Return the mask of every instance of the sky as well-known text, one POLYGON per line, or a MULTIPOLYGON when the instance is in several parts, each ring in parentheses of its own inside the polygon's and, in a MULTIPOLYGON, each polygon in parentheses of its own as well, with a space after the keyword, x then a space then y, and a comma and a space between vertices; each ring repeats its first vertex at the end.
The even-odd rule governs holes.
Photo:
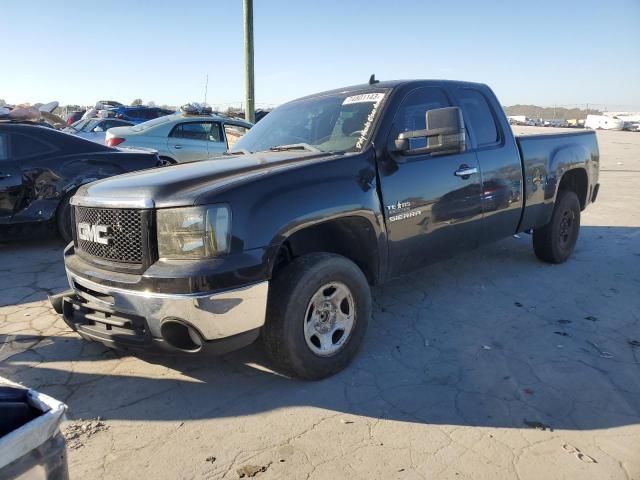
MULTIPOLYGON (((435 1, 321 0, 254 0, 255 74, 257 106, 274 105, 315 92, 366 82, 372 72, 378 79, 441 78, 483 82, 492 87, 504 105, 522 104, 583 106, 588 103, 612 110, 640 110, 640 0, 435 1)), ((177 105, 204 99, 205 79, 208 74, 208 103, 220 106, 239 105, 244 97, 243 20, 242 0, 110 0, 105 2, 32 0, 1 0, 0 5, 2 40, 0 44, 0 98, 10 103, 59 101, 63 104, 90 105, 103 98, 128 103, 136 98, 161 104, 177 105)))

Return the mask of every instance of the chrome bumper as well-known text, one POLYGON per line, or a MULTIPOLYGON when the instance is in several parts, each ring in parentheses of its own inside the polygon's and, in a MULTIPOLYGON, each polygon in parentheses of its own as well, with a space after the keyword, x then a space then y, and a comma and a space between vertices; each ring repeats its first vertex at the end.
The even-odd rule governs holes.
POLYGON ((209 294, 165 294, 133 291, 119 288, 107 287, 83 278, 67 270, 69 284, 76 294, 91 303, 114 311, 142 317, 146 320, 151 337, 161 338, 161 325, 167 319, 179 320, 190 325, 198 331, 204 340, 217 340, 246 332, 263 326, 265 321, 268 291, 268 281, 233 290, 209 294))

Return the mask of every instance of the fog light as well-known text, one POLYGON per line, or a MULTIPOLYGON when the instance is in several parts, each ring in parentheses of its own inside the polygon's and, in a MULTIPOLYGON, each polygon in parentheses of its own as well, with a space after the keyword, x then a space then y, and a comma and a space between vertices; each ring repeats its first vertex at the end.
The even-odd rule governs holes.
POLYGON ((201 349, 202 345, 202 339, 196 330, 182 321, 181 319, 168 318, 164 320, 161 326, 161 334, 163 338, 168 344, 177 349, 188 352, 195 352, 201 349))

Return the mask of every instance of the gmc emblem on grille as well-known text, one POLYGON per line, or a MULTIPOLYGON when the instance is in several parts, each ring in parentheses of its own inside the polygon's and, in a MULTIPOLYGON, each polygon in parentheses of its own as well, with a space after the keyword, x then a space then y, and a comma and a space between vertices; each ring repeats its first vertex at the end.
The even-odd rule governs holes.
POLYGON ((81 222, 77 224, 78 239, 82 240, 99 243, 100 244, 108 245, 111 239, 107 236, 109 232, 109 227, 104 225, 92 225, 85 222, 81 222))

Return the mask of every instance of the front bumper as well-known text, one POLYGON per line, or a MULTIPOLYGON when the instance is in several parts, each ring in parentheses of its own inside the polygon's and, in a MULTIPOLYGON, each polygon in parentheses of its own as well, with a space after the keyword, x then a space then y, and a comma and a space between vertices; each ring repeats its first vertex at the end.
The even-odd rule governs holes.
MULTIPOLYGON (((244 287, 214 293, 178 294, 143 292, 101 285, 84 278, 67 269, 67 275, 73 294, 63 296, 60 308, 66 323, 84 337, 110 345, 144 349, 160 346, 166 349, 180 350, 167 337, 167 332, 163 325, 168 322, 188 326, 198 337, 198 344, 205 347, 230 339, 237 348, 254 340, 265 321, 268 295, 268 282, 264 281, 244 287)), ((224 352, 230 349, 222 348, 224 352)))

